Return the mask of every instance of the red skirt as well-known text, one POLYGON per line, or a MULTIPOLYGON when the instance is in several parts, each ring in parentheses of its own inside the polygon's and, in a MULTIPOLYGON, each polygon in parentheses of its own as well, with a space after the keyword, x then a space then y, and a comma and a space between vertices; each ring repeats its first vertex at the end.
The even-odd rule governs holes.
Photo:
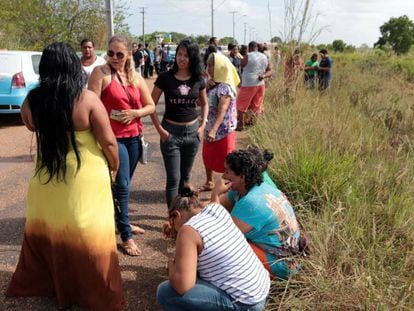
POLYGON ((202 154, 205 167, 216 172, 223 173, 224 171, 224 165, 225 157, 235 149, 235 145, 236 137, 235 131, 233 131, 220 140, 212 142, 203 141, 203 150, 202 154))

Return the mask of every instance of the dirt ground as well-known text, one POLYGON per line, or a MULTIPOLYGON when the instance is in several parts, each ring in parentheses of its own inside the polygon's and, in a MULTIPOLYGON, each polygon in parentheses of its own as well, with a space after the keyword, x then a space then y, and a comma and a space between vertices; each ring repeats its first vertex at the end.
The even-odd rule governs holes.
MULTIPOLYGON (((167 251, 171 252, 173 248, 173 243, 162 238, 162 224, 166 218, 166 206, 164 197, 165 179, 165 173, 162 159, 159 149, 159 138, 148 116, 144 119, 145 131, 145 137, 150 143, 149 156, 150 162, 146 165, 139 164, 135 173, 132 183, 132 190, 130 202, 130 219, 132 223, 137 224, 146 230, 145 235, 135 236, 135 240, 142 251, 142 255, 138 257, 127 256, 120 251, 118 252, 127 306, 125 310, 154 311, 161 310, 155 301, 155 293, 158 284, 167 278, 166 269, 167 251)), ((5 298, 4 293, 17 263, 23 237, 25 217, 25 197, 35 154, 35 138, 20 121, 20 116, 0 115, 0 289, 0 310, 30 310, 39 311, 56 309, 55 299, 43 298, 5 298)), ((192 183, 196 186, 203 184, 205 180, 200 148, 192 173, 192 183)), ((243 145, 246 140, 244 132, 238 134, 238 144, 243 145)), ((158 112, 163 112, 165 106, 160 102, 158 112)), ((204 193, 201 198, 207 199, 209 193, 204 193)), ((151 89, 153 80, 147 80, 151 89)), ((70 310, 81 310, 75 307, 70 310)))

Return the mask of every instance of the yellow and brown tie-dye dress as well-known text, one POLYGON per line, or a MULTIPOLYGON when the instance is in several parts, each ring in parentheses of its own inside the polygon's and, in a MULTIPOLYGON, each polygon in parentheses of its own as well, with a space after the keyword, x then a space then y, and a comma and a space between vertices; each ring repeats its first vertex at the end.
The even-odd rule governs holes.
POLYGON ((6 294, 8 296, 55 296, 59 307, 75 305, 92 310, 119 310, 123 308, 124 300, 116 246, 114 214, 109 174, 106 160, 92 132, 88 130, 75 133, 81 156, 81 169, 76 173, 76 159, 72 150, 67 156, 67 165, 66 182, 58 182, 54 179, 46 184, 47 174, 32 177, 30 181, 27 200, 27 212, 24 239, 18 264, 6 294))

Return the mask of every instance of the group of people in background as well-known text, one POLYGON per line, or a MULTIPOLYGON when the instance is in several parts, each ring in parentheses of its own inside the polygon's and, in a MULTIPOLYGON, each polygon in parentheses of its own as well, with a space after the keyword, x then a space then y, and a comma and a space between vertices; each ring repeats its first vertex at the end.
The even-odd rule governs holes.
POLYGON ((332 71, 332 61, 327 50, 322 48, 319 52, 320 60, 318 62, 318 54, 314 52, 306 62, 304 62, 299 49, 295 49, 291 55, 285 59, 285 82, 286 88, 294 88, 298 81, 301 72, 304 72, 304 82, 306 87, 310 89, 317 89, 322 92, 326 91, 330 87, 332 76, 331 69, 332 71))
POLYGON ((170 58, 169 56, 170 48, 163 43, 155 48, 150 50, 148 42, 144 46, 140 43, 133 43, 132 48, 133 57, 136 71, 142 75, 146 79, 154 77, 154 70, 157 75, 163 72, 167 71, 170 64, 170 58))
MULTIPOLYGON (((151 54, 147 46, 132 43, 123 36, 115 35, 109 41, 105 61, 93 53, 94 43, 88 39, 81 41, 82 57, 78 58, 73 48, 65 43, 53 43, 44 49, 39 67, 40 85, 30 92, 22 108, 22 118, 27 128, 36 133, 38 149, 35 169, 29 185, 25 234, 19 262, 6 294, 10 296, 56 296, 59 309, 75 305, 94 310, 121 310, 125 304, 117 252, 115 230, 121 235, 121 249, 129 256, 139 256, 141 252, 132 235, 145 233, 144 229, 130 223, 128 214, 131 183, 142 152, 143 118, 149 115, 160 137, 160 146, 166 174, 165 198, 168 216, 163 228, 164 236, 176 239, 176 254, 168 262, 168 280, 158 286, 157 301, 166 310, 263 310, 270 287, 270 279, 288 279, 299 270, 298 256, 302 253, 300 229, 292 205, 267 174, 267 168, 274 154, 260 148, 236 149, 236 129, 243 130, 248 122, 247 113, 250 109, 256 118, 261 114, 267 79, 274 75, 268 47, 251 41, 244 53, 232 44, 229 57, 223 54, 215 37, 210 40, 211 49, 203 64, 198 45, 189 38, 178 43, 174 62, 169 70, 166 61, 168 50, 163 44, 151 54), (201 187, 193 187, 190 174, 201 144, 207 180, 201 187), (157 77, 151 92, 144 79, 151 76, 151 69, 146 67, 148 58, 154 64, 157 77), (164 94, 165 106, 161 121, 155 109, 164 94), (200 191, 211 191, 210 202, 203 202, 197 198, 200 191), (213 172, 222 174, 214 183, 213 172)), ((317 70, 327 73, 331 65, 321 60, 317 70)), ((303 70, 315 70, 315 63, 309 63, 303 70)))

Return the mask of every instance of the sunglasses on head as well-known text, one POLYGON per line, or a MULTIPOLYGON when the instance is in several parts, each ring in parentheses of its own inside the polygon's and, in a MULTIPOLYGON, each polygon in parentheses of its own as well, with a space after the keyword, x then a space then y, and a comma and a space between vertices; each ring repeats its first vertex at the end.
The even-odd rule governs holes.
POLYGON ((107 51, 107 55, 108 57, 112 57, 116 56, 116 58, 121 59, 123 59, 125 56, 125 54, 121 52, 119 52, 115 53, 114 51, 110 50, 107 51))

